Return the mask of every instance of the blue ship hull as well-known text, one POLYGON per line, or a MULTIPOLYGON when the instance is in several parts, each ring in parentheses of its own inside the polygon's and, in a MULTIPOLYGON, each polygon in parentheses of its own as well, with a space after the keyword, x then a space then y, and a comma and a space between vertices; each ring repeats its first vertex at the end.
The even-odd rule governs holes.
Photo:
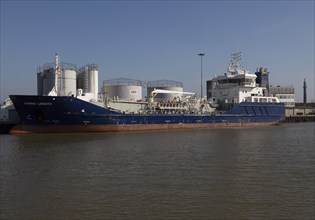
POLYGON ((42 96, 20 95, 11 95, 10 97, 20 118, 20 123, 11 129, 11 133, 36 133, 59 132, 94 132, 117 131, 127 131, 177 129, 210 128, 211 127, 231 127, 254 126, 262 126, 279 124, 285 120, 285 109, 283 103, 254 103, 244 102, 236 105, 227 112, 220 114, 127 114, 119 113, 103 107, 73 97, 63 96, 42 96))

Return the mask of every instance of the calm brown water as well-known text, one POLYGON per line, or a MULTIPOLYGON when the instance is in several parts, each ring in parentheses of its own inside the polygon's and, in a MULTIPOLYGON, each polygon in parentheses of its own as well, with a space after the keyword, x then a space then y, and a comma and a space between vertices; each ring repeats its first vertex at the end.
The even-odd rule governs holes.
POLYGON ((315 123, 301 123, 270 127, 150 132, 115 133, 55 134, 20 135, 1 135, 1 158, 0 219, 314 219, 315 196, 314 191, 315 174, 314 135, 315 123))

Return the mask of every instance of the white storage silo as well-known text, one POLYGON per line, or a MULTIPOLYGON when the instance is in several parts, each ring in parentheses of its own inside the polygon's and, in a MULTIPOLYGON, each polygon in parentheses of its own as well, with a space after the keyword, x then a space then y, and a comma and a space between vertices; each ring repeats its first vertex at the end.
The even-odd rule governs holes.
POLYGON ((56 67, 54 63, 48 63, 50 64, 46 64, 38 69, 37 74, 37 94, 46 96, 47 95, 53 90, 57 91, 56 95, 61 96, 69 96, 71 95, 76 96, 76 69, 75 65, 66 63, 60 63, 60 67, 58 67, 58 75, 56 72, 56 67), (55 82, 56 78, 56 73, 57 75, 57 83, 55 82), (57 85, 57 89, 54 89, 55 85, 57 85))
MULTIPOLYGON (((158 81, 154 81, 148 82, 147 87, 147 96, 150 97, 150 93, 155 89, 167 90, 172 91, 183 92, 183 86, 182 82, 173 81, 169 80, 156 80, 158 81)), ((170 100, 175 98, 176 97, 181 97, 182 95, 174 93, 175 94, 167 93, 160 93, 155 96, 155 100, 170 100)))
POLYGON ((103 84, 102 91, 107 97, 108 98, 116 100, 134 101, 141 100, 142 98, 142 82, 138 80, 129 79, 125 78, 118 78, 120 79, 115 79, 104 81, 103 84))
POLYGON ((49 70, 39 70, 37 74, 37 95, 48 95, 49 92, 53 89, 55 82, 55 77, 53 71, 53 69, 49 70))
POLYGON ((42 96, 48 95, 50 91, 54 88, 55 84, 55 71, 53 66, 49 64, 44 65, 46 66, 40 67, 38 68, 37 75, 37 95, 44 95, 42 96))
POLYGON ((88 94, 86 93, 92 94, 94 100, 97 100, 98 96, 98 66, 95 64, 89 64, 79 68, 78 73, 77 87, 78 89, 82 89, 84 94, 88 94))
POLYGON ((60 88, 60 95, 63 96, 72 96, 70 95, 76 96, 76 90, 77 92, 76 85, 76 71, 73 69, 65 69, 61 71, 60 88))

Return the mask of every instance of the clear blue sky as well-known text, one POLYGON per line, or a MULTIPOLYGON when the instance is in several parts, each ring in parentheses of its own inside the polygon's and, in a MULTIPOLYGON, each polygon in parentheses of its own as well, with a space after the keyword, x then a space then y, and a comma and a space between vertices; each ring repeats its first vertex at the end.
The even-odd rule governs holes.
POLYGON ((200 58, 196 53, 205 52, 203 60, 203 77, 205 81, 212 78, 216 74, 224 73, 229 62, 231 52, 242 51, 242 64, 253 73, 260 66, 268 68, 271 85, 291 85, 295 87, 297 101, 303 102, 303 79, 307 79, 309 101, 314 100, 314 1, 175 1, 35 1, 1 1, 1 102, 10 94, 37 94, 36 72, 38 67, 53 60, 57 51, 63 61, 75 64, 79 67, 91 63, 99 64, 99 76, 100 84, 104 80, 122 77, 147 81, 165 79, 174 80, 183 82, 185 91, 200 92, 200 58))

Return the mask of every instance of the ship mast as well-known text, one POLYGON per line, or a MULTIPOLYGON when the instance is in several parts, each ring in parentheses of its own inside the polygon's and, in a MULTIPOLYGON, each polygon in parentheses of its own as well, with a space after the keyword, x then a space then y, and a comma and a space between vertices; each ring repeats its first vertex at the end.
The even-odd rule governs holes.
POLYGON ((54 86, 50 92, 49 92, 48 96, 58 96, 58 80, 60 73, 60 64, 58 55, 57 53, 55 54, 54 65, 55 81, 54 86))
POLYGON ((57 97, 58 95, 58 77, 60 73, 59 58, 57 52, 55 55, 55 90, 57 97))
POLYGON ((228 71, 232 73, 232 74, 236 74, 238 69, 239 69, 240 66, 239 62, 241 59, 241 52, 236 52, 232 54, 231 55, 231 62, 228 68, 228 71))

